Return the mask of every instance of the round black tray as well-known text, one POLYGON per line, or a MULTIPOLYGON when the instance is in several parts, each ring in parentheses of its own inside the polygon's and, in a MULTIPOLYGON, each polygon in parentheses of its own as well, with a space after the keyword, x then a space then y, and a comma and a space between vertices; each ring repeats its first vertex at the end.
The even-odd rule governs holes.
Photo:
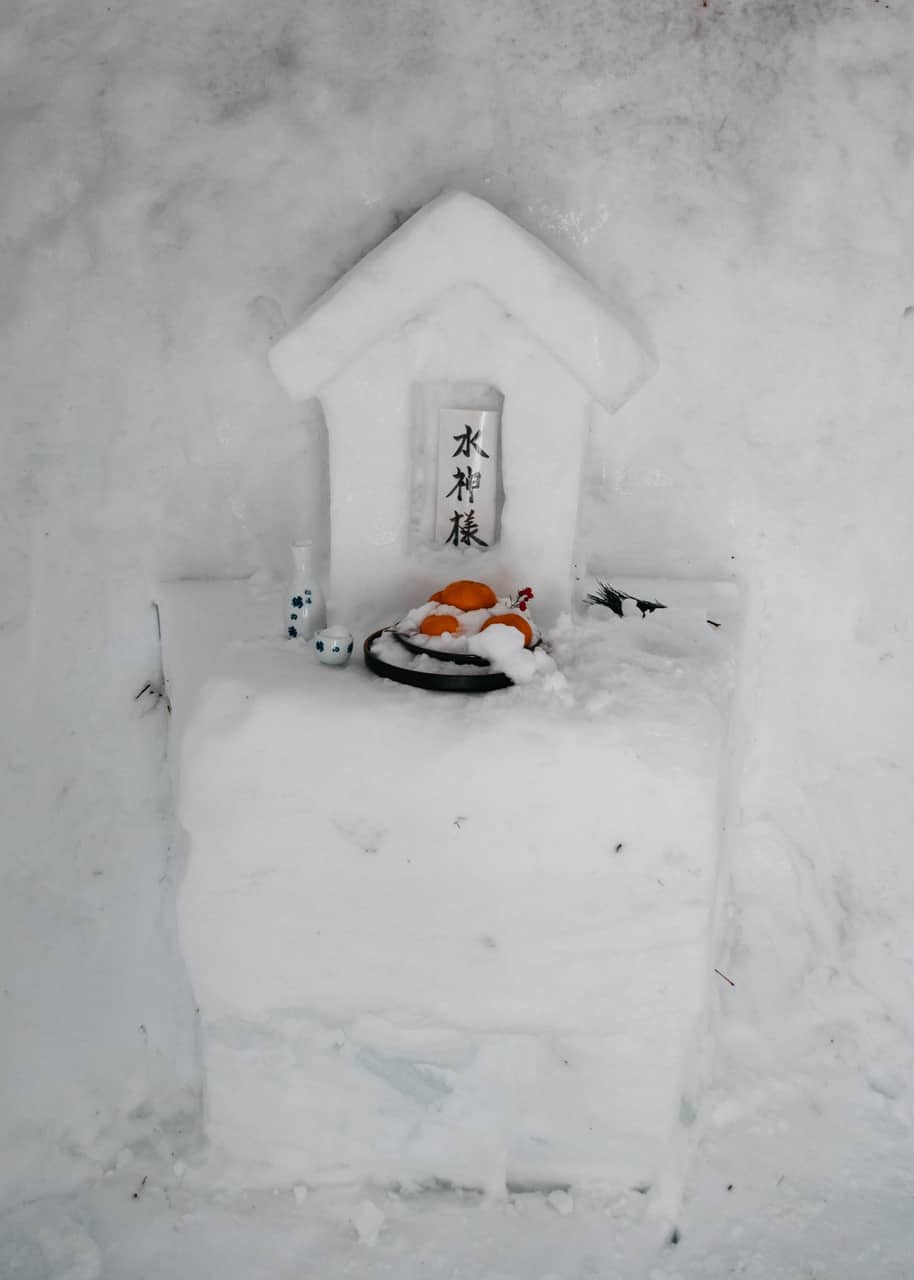
MULTIPOLYGON (((403 638, 390 628, 382 628, 371 634, 364 642, 363 650, 366 666, 375 674, 406 685, 431 691, 465 693, 483 693, 513 687, 513 681, 502 672, 484 671, 476 675, 456 671, 453 675, 407 669, 386 662, 374 655, 371 650, 374 641, 386 631, 396 636, 403 643, 403 638)), ((459 666, 458 658, 466 665, 489 667, 488 662, 475 655, 462 655, 446 655, 459 666), (466 663, 472 657, 472 663, 466 663)), ((436 658, 441 656, 407 642, 405 647, 417 653, 436 658)))
MULTIPOLYGON (((437 660, 451 662, 457 665, 469 665, 487 667, 491 665, 487 659, 478 655, 466 652, 442 651, 415 644, 411 639, 398 631, 395 626, 387 629, 406 649, 417 655, 431 657, 437 660)), ((529 648, 534 651, 543 641, 539 637, 529 648)))
POLYGON ((390 629, 390 633, 399 643, 413 654, 430 657, 439 660, 451 662, 457 665, 467 665, 481 667, 490 667, 489 661, 481 656, 467 652, 439 651, 431 648, 418 645, 395 629, 390 629))

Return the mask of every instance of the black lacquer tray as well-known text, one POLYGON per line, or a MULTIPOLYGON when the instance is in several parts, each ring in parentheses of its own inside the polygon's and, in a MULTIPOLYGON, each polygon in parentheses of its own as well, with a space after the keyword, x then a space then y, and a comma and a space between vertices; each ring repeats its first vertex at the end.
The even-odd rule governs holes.
POLYGON ((405 648, 414 654, 454 663, 456 665, 465 665, 486 668, 490 666, 489 661, 481 656, 465 652, 441 651, 425 646, 420 646, 394 628, 389 628, 389 633, 405 648))
POLYGON ((366 666, 375 674, 409 686, 437 692, 482 693, 513 687, 513 681, 502 672, 492 671, 487 660, 476 655, 446 653, 427 649, 412 643, 393 628, 380 628, 364 641, 363 650, 366 666), (472 674, 468 671, 455 670, 454 675, 403 668, 387 662, 372 653, 372 645, 385 631, 392 635, 408 650, 414 653, 453 663, 457 667, 471 667, 479 674, 472 674))

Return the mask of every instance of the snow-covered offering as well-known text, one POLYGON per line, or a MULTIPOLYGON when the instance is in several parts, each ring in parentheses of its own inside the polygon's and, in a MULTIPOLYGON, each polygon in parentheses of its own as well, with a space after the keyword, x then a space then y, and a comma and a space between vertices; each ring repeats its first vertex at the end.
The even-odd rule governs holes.
POLYGON ((409 611, 398 623, 382 632, 373 643, 373 651, 386 663, 406 670, 429 671, 438 674, 453 674, 456 668, 446 663, 455 656, 469 654, 483 660, 489 670, 502 672, 516 683, 527 683, 536 672, 547 673, 556 669, 546 649, 541 648, 541 633, 527 608, 535 592, 525 587, 514 595, 501 598, 486 584, 463 580, 450 584, 421 605, 409 611), (410 640, 406 652, 396 641, 397 637, 410 640))
MULTIPOLYGON (((496 629, 486 625, 496 618, 513 616, 514 610, 509 599, 504 597, 491 607, 471 610, 461 610, 454 606, 429 601, 409 611, 395 627, 398 633, 408 637, 414 645, 451 653, 476 652, 469 642, 479 640, 483 627, 488 631, 496 629), (430 618, 437 620, 441 618, 453 618, 460 623, 454 630, 444 629, 429 631, 423 630, 422 625, 430 618)), ((523 648, 525 643, 524 634, 515 627, 497 629, 514 631, 523 648)), ((534 640, 538 642, 540 635, 531 617, 530 622, 534 640)))
MULTIPOLYGON (((372 677, 361 664, 335 680, 293 646, 256 635, 255 618, 273 621, 273 603, 246 584, 177 584, 159 593, 166 663, 178 737, 173 744, 187 867, 179 895, 180 937, 200 1013, 211 1179, 232 1175, 248 1185, 369 1183, 418 1187, 447 1183, 499 1193, 510 1187, 621 1189, 657 1182, 681 1140, 682 1117, 695 1114, 701 1077, 697 1052, 714 977, 709 950, 717 884, 722 749, 734 666, 730 631, 642 619, 562 621, 544 636, 552 652, 540 679, 481 697, 432 695, 372 677), (236 618, 248 640, 216 646, 207 639, 206 624, 236 618)), ((522 655, 536 662, 517 627, 495 624, 470 639, 516 634, 518 649, 489 651, 508 668, 522 655)))
MULTIPOLYGON (((555 672, 555 663, 546 649, 539 647, 534 650, 525 648, 522 637, 516 630, 501 628, 470 637, 466 642, 465 650, 485 660, 489 669, 503 673, 516 684, 528 683, 537 673, 547 676, 555 672)), ((454 677, 455 669, 453 663, 444 658, 433 656, 438 649, 446 650, 447 646, 429 645, 430 653, 417 654, 404 649, 390 631, 383 631, 372 644, 372 652, 387 664, 404 670, 454 677)), ((468 677, 468 668, 459 668, 462 674, 468 677)), ((458 642, 454 641, 451 647, 456 648, 458 642)))

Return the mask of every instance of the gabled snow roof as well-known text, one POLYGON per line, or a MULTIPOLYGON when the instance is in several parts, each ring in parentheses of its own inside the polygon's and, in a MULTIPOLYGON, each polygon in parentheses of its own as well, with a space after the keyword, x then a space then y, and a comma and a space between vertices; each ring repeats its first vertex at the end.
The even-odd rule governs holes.
POLYGON ((420 314, 429 311, 439 297, 456 286, 476 284, 488 291, 514 320, 522 324, 610 411, 622 404, 654 368, 651 359, 592 286, 548 248, 485 201, 455 190, 433 200, 366 256, 310 307, 303 320, 272 349, 269 363, 291 398, 300 399, 313 395, 360 354, 420 314))

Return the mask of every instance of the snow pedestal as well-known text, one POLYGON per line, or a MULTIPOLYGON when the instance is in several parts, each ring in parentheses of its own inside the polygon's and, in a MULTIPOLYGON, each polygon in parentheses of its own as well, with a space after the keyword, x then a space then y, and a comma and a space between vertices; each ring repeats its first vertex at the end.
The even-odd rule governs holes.
POLYGON ((581 1185, 614 1188, 651 1182, 665 1160, 688 1091, 712 973, 709 944, 719 833, 719 768, 730 672, 728 634, 682 615, 559 625, 553 643, 560 676, 481 697, 427 694, 372 677, 362 665, 327 670, 299 646, 271 638, 279 601, 249 585, 181 583, 160 592, 165 664, 172 704, 180 818, 187 837, 188 865, 178 898, 180 936, 200 1012, 207 1133, 247 1183, 373 1181, 384 1184, 450 1183, 472 1187, 581 1185))
POLYGON ((453 192, 432 202, 354 267, 271 352, 272 367, 291 397, 320 396, 328 424, 330 468, 329 617, 359 634, 393 622, 451 579, 480 578, 504 593, 530 583, 540 625, 565 617, 554 638, 559 674, 484 697, 432 696, 373 678, 362 665, 327 671, 297 645, 269 639, 280 604, 243 585, 180 585, 161 592, 165 660, 179 753, 180 810, 190 857, 179 899, 180 935, 200 1010, 208 1135, 248 1181, 450 1183, 474 1187, 585 1185, 617 1187, 650 1181, 663 1161, 682 1109, 706 1001, 718 829, 718 767, 728 666, 726 636, 686 616, 571 626, 573 552, 585 437, 594 416, 616 410, 649 373, 651 358, 591 286, 530 235, 483 201, 453 192))

